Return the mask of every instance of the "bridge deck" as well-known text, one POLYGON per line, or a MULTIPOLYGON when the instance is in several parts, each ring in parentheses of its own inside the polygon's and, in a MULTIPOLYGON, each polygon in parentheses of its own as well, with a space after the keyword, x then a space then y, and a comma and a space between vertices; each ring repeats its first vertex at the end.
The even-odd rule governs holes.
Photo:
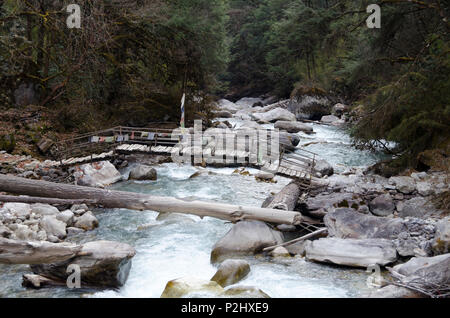
POLYGON ((116 153, 142 153, 170 155, 175 154, 189 158, 189 162, 192 162, 192 158, 196 155, 204 159, 206 164, 217 163, 235 163, 248 164, 265 171, 299 180, 305 189, 308 188, 314 171, 315 159, 316 154, 296 147, 295 153, 284 153, 293 147, 280 143, 279 148, 271 145, 270 130, 261 131, 266 137, 239 139, 237 132, 228 132, 223 134, 224 138, 217 140, 208 136, 195 140, 186 140, 185 136, 193 136, 188 133, 173 133, 173 130, 165 129, 127 127, 120 126, 112 128, 81 135, 56 143, 51 150, 57 160, 47 161, 47 166, 68 166, 109 159, 114 157, 116 153))

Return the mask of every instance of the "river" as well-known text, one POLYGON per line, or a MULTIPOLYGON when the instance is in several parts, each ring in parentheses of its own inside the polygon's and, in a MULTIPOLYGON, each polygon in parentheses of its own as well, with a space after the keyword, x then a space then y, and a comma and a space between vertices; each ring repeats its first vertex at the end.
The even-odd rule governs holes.
MULTIPOLYGON (((100 209, 95 212, 101 224, 98 229, 70 238, 69 241, 82 242, 104 239, 125 242, 135 247, 137 251, 128 280, 124 286, 117 290, 94 291, 90 290, 71 290, 64 288, 33 290, 21 288, 21 275, 30 272, 27 265, 16 266, 0 265, 0 297, 159 297, 168 281, 182 276, 192 276, 208 280, 214 275, 216 268, 209 262, 212 246, 232 227, 229 223, 209 217, 201 218, 194 216, 188 216, 160 221, 156 220, 158 213, 151 211, 142 212, 119 209, 100 209)), ((274 259, 262 257, 246 257, 251 266, 251 273, 238 285, 256 286, 272 297, 358 297, 369 290, 366 284, 368 273, 361 269, 351 269, 308 262, 300 257, 274 259)), ((259 206, 270 192, 278 192, 290 179, 276 176, 277 184, 258 183, 253 176, 246 176, 234 173, 232 168, 209 168, 215 174, 205 175, 192 179, 188 177, 198 169, 191 166, 180 166, 174 163, 166 163, 155 167, 158 173, 158 181, 126 181, 115 184, 110 188, 122 190, 183 198, 190 197, 202 200, 259 206)), ((306 147, 328 161, 340 172, 352 167, 365 167, 374 163, 381 159, 382 155, 358 150, 352 147, 350 138, 346 132, 335 127, 314 124, 315 135, 306 135, 301 132, 301 145, 312 143, 306 147)), ((257 173, 255 169, 247 169, 251 173, 257 173)), ((191 296, 213 296, 196 294, 191 296)), ((239 125, 239 120, 232 123, 239 125)))

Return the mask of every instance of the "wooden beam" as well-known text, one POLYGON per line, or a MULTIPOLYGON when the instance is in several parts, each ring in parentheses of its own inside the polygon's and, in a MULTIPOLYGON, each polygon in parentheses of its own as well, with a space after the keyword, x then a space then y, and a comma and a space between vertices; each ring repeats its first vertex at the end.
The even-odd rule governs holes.
POLYGON ((258 220, 271 223, 280 224, 296 225, 301 223, 303 219, 301 213, 293 211, 286 211, 264 208, 252 207, 212 202, 195 201, 179 199, 170 197, 153 196, 145 194, 110 190, 59 183, 55 183, 39 180, 33 180, 7 175, 0 175, 0 191, 16 194, 64 199, 84 199, 95 200, 104 207, 111 208, 121 208, 137 210, 151 210, 161 212, 174 212, 192 214, 197 215, 201 217, 208 216, 234 222, 242 220, 258 220))

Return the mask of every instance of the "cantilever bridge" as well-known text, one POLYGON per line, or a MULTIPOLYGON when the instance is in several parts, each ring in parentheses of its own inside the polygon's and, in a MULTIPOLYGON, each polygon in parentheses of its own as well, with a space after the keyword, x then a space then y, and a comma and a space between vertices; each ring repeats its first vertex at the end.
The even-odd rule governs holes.
POLYGON ((298 180, 302 187, 308 188, 313 177, 316 158, 316 154, 303 149, 294 147, 289 137, 283 136, 274 148, 270 130, 257 130, 258 134, 249 134, 244 139, 240 138, 247 131, 243 130, 229 130, 217 129, 213 132, 221 136, 220 142, 214 138, 202 136, 200 140, 195 141, 195 138, 185 138, 193 135, 193 129, 177 130, 152 128, 143 128, 118 126, 112 128, 84 134, 55 143, 51 150, 54 160, 47 163, 51 166, 68 166, 109 159, 120 153, 139 153, 173 155, 184 158, 188 158, 190 163, 199 163, 195 159, 201 157, 204 164, 246 165, 298 180))

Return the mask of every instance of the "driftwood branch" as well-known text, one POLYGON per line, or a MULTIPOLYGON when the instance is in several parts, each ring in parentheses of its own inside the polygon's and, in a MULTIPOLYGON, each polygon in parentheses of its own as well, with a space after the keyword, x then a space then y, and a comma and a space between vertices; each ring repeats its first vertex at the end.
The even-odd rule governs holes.
POLYGON ((0 238, 0 264, 47 264, 65 261, 73 257, 81 255, 81 246, 73 244, 65 243, 35 242, 9 240, 11 239, 0 238))
POLYGON ((323 228, 321 229, 316 231, 290 241, 286 242, 276 245, 264 248, 263 251, 265 252, 273 250, 278 247, 282 247, 291 245, 298 242, 323 234, 327 232, 327 228, 323 228))
POLYGON ((40 180, 34 180, 5 175, 0 175, 0 191, 16 194, 28 195, 39 197, 47 197, 65 199, 82 199, 95 200, 104 207, 111 208, 121 208, 137 210, 151 210, 159 212, 174 212, 192 214, 197 215, 201 217, 208 216, 234 222, 241 220, 258 220, 278 224, 299 225, 303 220, 301 213, 293 211, 287 211, 227 204, 212 202, 195 201, 185 200, 169 197, 153 196, 144 194, 87 187, 58 183, 54 183, 40 180))

